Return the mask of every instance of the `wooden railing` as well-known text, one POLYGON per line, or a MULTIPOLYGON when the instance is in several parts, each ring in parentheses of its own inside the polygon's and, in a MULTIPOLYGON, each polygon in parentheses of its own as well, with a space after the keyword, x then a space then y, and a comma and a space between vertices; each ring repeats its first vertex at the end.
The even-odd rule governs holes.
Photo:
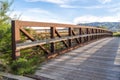
POLYGON ((37 47, 39 46, 44 52, 48 58, 53 57, 59 54, 64 53, 71 50, 76 48, 79 47, 84 44, 92 41, 95 40, 106 37, 112 36, 112 32, 105 29, 98 28, 94 27, 84 26, 75 25, 65 24, 49 23, 39 22, 34 22, 22 21, 14 20, 16 21, 12 21, 12 56, 13 60, 17 59, 20 55, 20 50, 23 49, 37 46, 37 47), (26 28, 30 27, 28 28, 33 27, 39 27, 37 28, 43 27, 48 29, 50 30, 46 33, 49 34, 49 39, 47 36, 47 39, 42 40, 38 40, 34 38, 34 36, 29 33, 25 28, 26 28), (21 42, 21 33, 25 35, 27 38, 28 39, 32 41, 30 42, 21 42), (64 49, 56 50, 56 44, 57 42, 61 42, 65 48, 64 49), (49 51, 46 47, 42 46, 45 44, 49 44, 50 49, 49 51), (63 31, 62 33, 58 30, 62 30, 63 29, 65 34, 63 36, 63 31))

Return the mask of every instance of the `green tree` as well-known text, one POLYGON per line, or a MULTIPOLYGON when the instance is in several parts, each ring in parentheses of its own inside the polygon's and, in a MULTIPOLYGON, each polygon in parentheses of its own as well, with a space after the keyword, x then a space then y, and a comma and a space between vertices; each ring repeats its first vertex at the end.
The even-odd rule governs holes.
POLYGON ((107 26, 99 26, 98 28, 108 29, 107 26))
POLYGON ((6 51, 10 50, 11 45, 10 47, 11 41, 11 31, 10 22, 11 18, 6 14, 10 11, 10 6, 12 5, 13 1, 13 0, 9 2, 8 0, 1 0, 0 3, 1 6, 0 11, 0 53, 6 53, 6 51))
POLYGON ((10 18, 7 14, 9 10, 10 12, 10 6, 12 5, 13 1, 13 0, 9 2, 8 0, 1 0, 0 3, 0 24, 5 24, 10 21, 10 18))
POLYGON ((11 30, 10 23, 11 19, 7 14, 10 10, 10 6, 12 5, 13 1, 13 0, 9 2, 8 0, 0 0, 0 56, 1 54, 0 59, 0 70, 8 70, 8 65, 7 64, 9 63, 10 57, 9 57, 11 53, 11 30))
MULTIPOLYGON (((13 2, 13 0, 9 2, 8 0, 0 0, 0 7, 1 5, 0 10, 0 70, 9 72, 21 75, 26 74, 28 74, 33 73, 39 64, 40 63, 44 61, 45 59, 45 57, 43 51, 41 51, 39 47, 32 48, 23 50, 21 50, 21 57, 19 59, 12 61, 11 56, 11 52, 12 54, 11 49, 11 26, 10 21, 11 23, 11 19, 7 14, 9 11, 10 13, 10 8, 13 2), (27 54, 28 53, 30 54, 27 54)), ((30 32, 28 31, 33 31, 29 29, 26 31, 30 32)), ((23 37, 24 40, 24 36, 22 35, 20 36, 23 37)), ((39 36, 38 34, 37 38, 39 36)))

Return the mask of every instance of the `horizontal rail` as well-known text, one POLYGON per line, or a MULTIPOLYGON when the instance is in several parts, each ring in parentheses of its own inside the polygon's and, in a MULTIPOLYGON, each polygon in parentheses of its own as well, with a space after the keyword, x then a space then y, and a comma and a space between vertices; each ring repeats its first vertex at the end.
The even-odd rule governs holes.
POLYGON ((15 48, 19 50, 20 49, 28 48, 29 47, 33 47, 38 45, 42 45, 51 43, 55 42, 53 43, 66 40, 73 39, 77 38, 90 36, 99 35, 106 35, 104 34, 109 35, 108 33, 98 33, 96 34, 88 34, 75 36, 68 37, 58 38, 52 39, 42 40, 36 41, 25 43, 17 44, 16 47, 18 48, 15 48))
POLYGON ((53 23, 43 22, 39 22, 25 21, 21 21, 17 20, 15 21, 18 26, 23 27, 52 27, 50 26, 55 27, 64 27, 62 28, 68 27, 79 28, 83 28, 96 29, 108 31, 107 29, 100 28, 89 26, 83 26, 77 25, 67 24, 53 23))

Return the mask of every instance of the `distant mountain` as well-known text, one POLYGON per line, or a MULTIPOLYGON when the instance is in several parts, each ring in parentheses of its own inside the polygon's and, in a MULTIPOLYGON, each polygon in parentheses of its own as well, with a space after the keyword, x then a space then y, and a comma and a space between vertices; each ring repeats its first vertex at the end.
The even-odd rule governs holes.
POLYGON ((80 23, 77 25, 87 26, 100 27, 108 27, 106 28, 112 31, 120 31, 120 22, 94 22, 92 23, 80 23))

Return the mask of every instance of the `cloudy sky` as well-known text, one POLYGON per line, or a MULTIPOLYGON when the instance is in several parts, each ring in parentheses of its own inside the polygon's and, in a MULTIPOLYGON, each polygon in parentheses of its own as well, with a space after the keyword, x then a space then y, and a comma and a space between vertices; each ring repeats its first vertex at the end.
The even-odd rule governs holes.
POLYGON ((23 20, 31 21, 48 22, 66 23, 76 24, 79 23, 98 22, 116 22, 120 21, 120 0, 14 0, 14 4, 13 4, 12 8, 14 11, 12 15, 9 16, 14 17, 19 16, 21 15, 20 19, 23 20))

